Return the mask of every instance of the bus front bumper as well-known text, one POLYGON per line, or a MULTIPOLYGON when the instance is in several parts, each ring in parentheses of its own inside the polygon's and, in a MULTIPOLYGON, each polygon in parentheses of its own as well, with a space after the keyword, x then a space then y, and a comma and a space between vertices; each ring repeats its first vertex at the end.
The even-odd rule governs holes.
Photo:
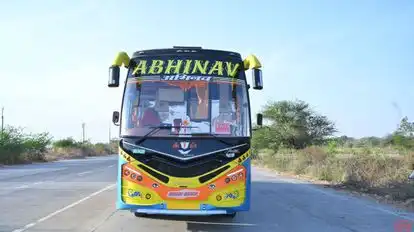
POLYGON ((130 211, 136 213, 151 214, 170 215, 186 215, 184 216, 191 215, 195 215, 193 216, 202 215, 220 215, 232 213, 226 210, 174 210, 156 209, 136 209, 130 211))

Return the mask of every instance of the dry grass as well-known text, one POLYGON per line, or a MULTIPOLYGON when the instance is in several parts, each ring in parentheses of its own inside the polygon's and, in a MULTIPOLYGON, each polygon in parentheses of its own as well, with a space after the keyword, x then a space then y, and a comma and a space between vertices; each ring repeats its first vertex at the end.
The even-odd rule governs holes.
POLYGON ((94 147, 85 147, 79 148, 75 147, 61 148, 54 148, 49 150, 45 155, 45 160, 48 161, 54 161, 64 159, 79 159, 87 157, 96 156, 102 156, 111 154, 111 153, 108 149, 98 146, 94 147))
POLYGON ((353 152, 346 152, 346 154, 328 153, 327 149, 319 147, 309 147, 299 151, 286 150, 275 153, 270 150, 262 150, 256 158, 256 163, 278 171, 292 173, 298 175, 305 175, 313 177, 319 180, 329 181, 333 186, 357 190, 361 192, 372 193, 392 200, 401 201, 407 201, 414 197, 414 185, 408 181, 407 177, 412 171, 411 167, 414 162, 414 155, 409 153, 397 156, 374 151, 367 151, 356 154, 353 152))

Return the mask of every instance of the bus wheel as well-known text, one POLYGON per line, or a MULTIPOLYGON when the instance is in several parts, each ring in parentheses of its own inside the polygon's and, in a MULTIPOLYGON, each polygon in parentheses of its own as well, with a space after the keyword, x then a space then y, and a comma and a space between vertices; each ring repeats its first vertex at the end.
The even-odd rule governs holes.
POLYGON ((147 215, 144 213, 140 213, 136 212, 133 214, 137 217, 144 217, 147 215))

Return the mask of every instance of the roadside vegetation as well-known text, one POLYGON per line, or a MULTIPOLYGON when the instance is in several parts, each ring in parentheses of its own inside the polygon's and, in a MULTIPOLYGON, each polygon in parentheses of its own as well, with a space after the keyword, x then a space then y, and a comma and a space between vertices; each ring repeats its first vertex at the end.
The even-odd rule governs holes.
POLYGON ((414 159, 414 123, 409 121, 407 117, 402 119, 395 131, 383 137, 377 137, 353 138, 345 136, 337 137, 333 136, 337 131, 335 124, 326 117, 312 110, 308 103, 297 101, 287 101, 269 102, 261 112, 266 125, 254 131, 252 143, 255 164, 276 170, 285 174, 291 174, 328 182, 332 186, 372 194, 385 200, 411 203, 414 198, 414 184, 407 179, 413 169, 414 159))
POLYGON ((68 138, 60 140, 53 140, 53 137, 48 133, 38 133, 40 134, 25 133, 23 129, 10 126, 8 126, 1 132, 0 130, 0 164, 8 165, 17 164, 37 162, 46 162, 60 159, 77 158, 83 158, 89 156, 99 156, 111 154, 115 152, 115 148, 116 140, 112 141, 111 144, 99 143, 94 144, 88 141, 84 142, 75 141, 73 138, 68 138))

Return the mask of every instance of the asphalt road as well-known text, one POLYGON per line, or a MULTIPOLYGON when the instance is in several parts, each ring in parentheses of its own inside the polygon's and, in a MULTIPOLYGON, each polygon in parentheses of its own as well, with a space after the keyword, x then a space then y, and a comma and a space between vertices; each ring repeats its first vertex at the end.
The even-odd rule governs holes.
POLYGON ((64 161, 42 164, 25 165, 9 167, 0 167, 0 231, 36 231, 40 232, 57 231, 94 231, 103 232, 126 231, 224 231, 250 231, 261 232, 265 231, 298 232, 303 231, 328 232, 354 232, 359 231, 374 232, 386 232, 397 231, 394 225, 402 220, 414 223, 414 215, 410 213, 403 213, 387 206, 383 206, 373 202, 356 198, 343 193, 309 184, 305 182, 283 178, 259 168, 253 168, 252 211, 240 213, 233 219, 216 216, 212 217, 166 217, 136 218, 132 213, 125 211, 115 211, 116 156, 109 157, 64 161))

